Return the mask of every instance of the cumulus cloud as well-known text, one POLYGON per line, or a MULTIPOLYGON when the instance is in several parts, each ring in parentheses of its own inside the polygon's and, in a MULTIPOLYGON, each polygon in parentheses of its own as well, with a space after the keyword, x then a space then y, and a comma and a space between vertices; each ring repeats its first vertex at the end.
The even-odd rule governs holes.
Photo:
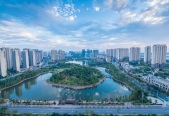
POLYGON ((38 2, 30 1, 30 3, 17 2, 11 5, 10 1, 4 1, 1 5, 1 9, 5 9, 0 12, 0 46, 12 46, 21 48, 29 46, 31 48, 36 48, 49 50, 55 48, 62 48, 65 50, 78 50, 84 48, 97 48, 102 50, 108 48, 138 46, 143 46, 148 44, 163 43, 168 43, 168 39, 169 17, 169 0, 106 0, 80 1, 76 2, 69 0, 65 0, 63 1, 59 0, 52 2, 53 1, 48 2, 44 1, 40 3, 38 2))
POLYGON ((72 3, 68 4, 64 4, 63 6, 61 5, 54 6, 49 9, 47 9, 47 12, 53 16, 57 17, 55 18, 60 18, 62 20, 73 21, 77 18, 76 17, 75 13, 79 13, 80 11, 80 9, 76 9, 74 8, 74 4, 72 3))
POLYGON ((94 7, 95 11, 100 11, 100 7, 94 7))
POLYGON ((120 12, 121 16, 121 20, 120 20, 122 24, 127 24, 137 22, 142 22, 148 24, 159 24, 164 22, 169 18, 168 16, 164 16, 163 13, 164 13, 167 8, 168 10, 169 0, 150 0, 146 2, 145 2, 144 6, 146 6, 145 10, 141 11, 138 12, 136 8, 135 11, 131 10, 123 10, 120 12))

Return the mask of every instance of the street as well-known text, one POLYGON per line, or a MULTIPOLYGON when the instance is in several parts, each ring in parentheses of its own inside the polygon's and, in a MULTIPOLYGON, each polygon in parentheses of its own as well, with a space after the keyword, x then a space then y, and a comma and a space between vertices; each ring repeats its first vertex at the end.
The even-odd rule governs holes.
POLYGON ((59 107, 55 108, 42 108, 42 107, 40 108, 36 107, 38 108, 26 107, 10 107, 9 106, 8 111, 13 110, 17 110, 18 113, 25 113, 42 114, 50 114, 54 112, 62 114, 66 113, 69 114, 75 114, 82 113, 84 114, 88 112, 89 113, 91 112, 97 114, 169 114, 169 109, 167 108, 160 107, 154 108, 156 107, 150 108, 95 108, 97 107, 93 108, 57 108, 59 107))

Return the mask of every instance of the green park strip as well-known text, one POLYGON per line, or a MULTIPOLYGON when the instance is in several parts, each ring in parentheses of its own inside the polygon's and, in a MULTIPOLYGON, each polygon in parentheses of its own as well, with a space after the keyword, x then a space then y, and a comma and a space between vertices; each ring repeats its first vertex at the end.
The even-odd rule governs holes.
POLYGON ((23 73, 14 77, 11 77, 4 80, 0 81, 0 91, 4 90, 11 87, 15 86, 27 80, 32 78, 36 78, 38 76, 47 72, 51 70, 51 67, 47 67, 49 68, 42 68, 37 70, 27 71, 26 71, 23 73))

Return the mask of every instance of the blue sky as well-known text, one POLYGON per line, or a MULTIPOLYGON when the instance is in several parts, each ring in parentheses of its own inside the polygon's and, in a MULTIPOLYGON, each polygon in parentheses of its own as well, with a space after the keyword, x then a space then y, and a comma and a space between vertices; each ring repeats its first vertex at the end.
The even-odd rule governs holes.
POLYGON ((166 44, 169 48, 169 0, 0 0, 0 46, 4 47, 29 48, 36 48, 45 50, 56 49, 62 49, 67 51, 72 50, 81 50, 82 48, 86 48, 104 50, 108 48, 116 48, 123 47, 127 48, 135 46, 143 47, 147 45, 160 44, 166 44))

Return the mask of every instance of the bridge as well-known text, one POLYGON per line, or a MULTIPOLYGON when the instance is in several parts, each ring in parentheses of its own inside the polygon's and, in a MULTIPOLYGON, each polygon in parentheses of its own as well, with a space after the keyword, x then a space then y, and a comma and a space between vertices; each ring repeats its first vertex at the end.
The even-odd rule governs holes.
POLYGON ((106 78, 114 78, 110 75, 105 75, 106 78))

